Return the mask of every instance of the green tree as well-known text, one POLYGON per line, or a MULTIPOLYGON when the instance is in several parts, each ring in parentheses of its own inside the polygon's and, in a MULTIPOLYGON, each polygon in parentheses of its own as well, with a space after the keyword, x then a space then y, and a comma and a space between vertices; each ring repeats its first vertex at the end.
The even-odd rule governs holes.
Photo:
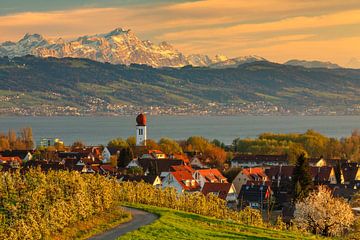
POLYGON ((187 149, 185 150, 192 151, 196 151, 201 153, 205 153, 206 149, 208 148, 210 144, 208 140, 203 137, 199 136, 193 136, 189 138, 188 139, 186 143, 187 145, 187 149))
POLYGON ((167 138, 161 138, 159 142, 159 147, 161 151, 167 154, 178 154, 183 152, 182 149, 178 143, 174 140, 167 138))
POLYGON ((125 148, 123 148, 120 152, 117 162, 117 164, 119 168, 123 168, 125 167, 133 160, 134 156, 132 149, 129 147, 125 148))
POLYGON ((75 141, 72 145, 72 149, 76 149, 83 148, 86 146, 84 142, 80 140, 75 141))
POLYGON ((115 138, 117 139, 113 139, 109 141, 107 145, 108 147, 123 148, 128 148, 129 146, 128 142, 125 140, 121 138, 115 138))
POLYGON ((127 144, 131 147, 135 147, 136 145, 136 137, 134 136, 129 136, 126 140, 127 144))
POLYGON ((301 199, 307 197, 313 185, 312 176, 310 170, 309 162, 308 161, 304 154, 301 154, 298 159, 295 166, 292 179, 293 191, 293 201, 294 203, 301 199))

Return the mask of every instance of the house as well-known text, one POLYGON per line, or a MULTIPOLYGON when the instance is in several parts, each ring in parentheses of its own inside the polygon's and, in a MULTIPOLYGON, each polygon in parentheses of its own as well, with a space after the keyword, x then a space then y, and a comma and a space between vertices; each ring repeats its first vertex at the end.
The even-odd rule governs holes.
POLYGON ((167 155, 161 151, 159 150, 148 150, 140 156, 140 159, 166 159, 167 157, 167 155))
POLYGON ((103 151, 101 152, 102 160, 103 163, 110 163, 111 159, 111 156, 117 156, 119 155, 122 148, 114 147, 104 147, 103 151))
POLYGON ((209 168, 201 159, 199 156, 193 156, 190 161, 190 166, 195 169, 200 169, 209 168))
POLYGON ((105 146, 101 154, 102 156, 102 162, 105 163, 110 163, 111 158, 111 154, 108 148, 106 147, 105 146))
POLYGON ((330 183, 331 184, 336 184, 337 182, 334 169, 333 167, 321 166, 323 167, 310 167, 311 174, 312 176, 312 180, 313 180, 315 184, 319 185, 320 184, 326 184, 330 183))
POLYGON ((335 184, 333 185, 328 185, 333 192, 333 196, 336 197, 340 197, 345 199, 349 201, 351 201, 351 200, 355 194, 359 191, 359 186, 355 185, 349 186, 350 185, 339 184, 335 184))
POLYGON ((284 187, 285 192, 286 191, 288 190, 291 183, 294 169, 294 166, 273 166, 265 170, 265 173, 268 177, 269 181, 271 181, 271 184, 272 188, 277 188, 284 187))
POLYGON ((175 166, 171 166, 171 171, 187 171, 192 174, 196 171, 190 166, 186 165, 177 165, 175 166))
POLYGON ((174 166, 180 165, 184 165, 184 163, 182 160, 172 159, 138 159, 137 162, 138 166, 142 168, 146 176, 147 175, 157 175, 163 177, 167 174, 163 174, 161 173, 166 173, 171 171, 171 167, 174 166))
POLYGON ((272 193, 270 186, 262 185, 243 185, 240 191, 239 197, 238 198, 239 204, 241 209, 247 207, 245 206, 250 206, 251 208, 260 209, 267 209, 270 204, 272 193))
POLYGON ((214 168, 215 169, 198 169, 192 174, 194 178, 199 184, 202 189, 206 182, 217 183, 227 183, 227 179, 221 174, 219 170, 214 168))
POLYGON ((240 167, 245 168, 256 167, 273 166, 288 165, 288 159, 287 155, 262 155, 242 154, 237 154, 231 161, 231 167, 240 167))
POLYGON ((346 164, 342 165, 341 170, 342 174, 344 178, 344 184, 347 184, 345 185, 360 183, 360 169, 357 163, 353 164, 346 164))
POLYGON ((325 159, 322 157, 318 158, 308 158, 309 164, 310 166, 317 167, 325 167, 323 166, 335 167, 339 164, 342 165, 346 164, 348 161, 344 159, 325 159))
POLYGON ((237 194, 234 185, 231 183, 216 183, 206 182, 203 187, 201 191, 204 195, 207 195, 211 193, 217 196, 222 199, 227 201, 229 203, 235 203, 235 207, 236 206, 237 200, 237 194))
POLYGON ((81 153, 77 152, 58 152, 57 154, 59 159, 63 160, 64 159, 70 159, 70 158, 79 160, 84 157, 85 157, 85 155, 81 153))
POLYGON ((0 163, 1 165, 6 164, 7 164, 14 168, 20 167, 21 163, 22 165, 22 159, 21 161, 20 157, 6 157, 0 156, 0 163))
POLYGON ((171 187, 175 188, 178 193, 191 192, 200 191, 201 188, 198 182, 193 178, 192 174, 187 171, 175 171, 173 172, 169 172, 162 181, 162 187, 164 188, 171 187))
POLYGON ((232 182, 235 188, 237 193, 239 193, 243 185, 244 185, 251 182, 254 185, 264 184, 265 182, 270 181, 265 173, 263 168, 245 168, 237 174, 237 175, 232 182))
POLYGON ((140 167, 139 162, 137 158, 134 159, 129 162, 129 164, 124 168, 129 168, 127 169, 131 168, 134 168, 139 167, 140 169, 141 165, 140 167))
POLYGON ((143 181, 144 182, 152 185, 156 187, 161 187, 162 183, 162 182, 159 176, 153 175, 146 175, 148 176, 140 175, 123 175, 125 176, 120 176, 120 181, 126 181, 139 182, 143 181))
POLYGON ((0 156, 7 157, 18 157, 24 162, 32 160, 33 156, 32 155, 33 151, 31 150, 5 150, 7 151, 2 151, 0 152, 0 156))
POLYGON ((326 160, 322 157, 318 158, 308 158, 309 165, 315 167, 322 167, 327 166, 327 164, 326 160))

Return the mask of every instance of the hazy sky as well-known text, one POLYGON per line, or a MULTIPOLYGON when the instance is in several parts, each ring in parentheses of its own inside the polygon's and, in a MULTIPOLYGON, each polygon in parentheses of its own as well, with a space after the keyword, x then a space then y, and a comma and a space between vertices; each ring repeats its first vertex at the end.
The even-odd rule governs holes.
POLYGON ((70 39, 83 35, 108 32, 117 27, 128 28, 141 38, 150 40, 154 42, 167 41, 184 53, 201 53, 211 55, 222 54, 232 57, 247 55, 258 55, 277 62, 282 62, 293 58, 313 60, 327 60, 344 65, 353 57, 360 58, 360 0, 213 0, 192 1, 160 0, 153 0, 149 1, 141 0, 58 0, 0 0, 0 41, 11 40, 18 40, 26 33, 39 33, 47 37, 62 37, 66 39, 70 39))

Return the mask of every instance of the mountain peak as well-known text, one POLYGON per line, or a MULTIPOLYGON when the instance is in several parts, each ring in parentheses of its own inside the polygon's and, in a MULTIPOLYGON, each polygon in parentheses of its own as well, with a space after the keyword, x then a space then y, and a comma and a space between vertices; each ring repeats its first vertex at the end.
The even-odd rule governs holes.
POLYGON ((34 34, 26 33, 22 39, 19 41, 24 41, 28 40, 35 41, 40 41, 44 40, 43 36, 39 34, 34 33, 36 34, 34 34))
POLYGON ((131 30, 129 29, 126 30, 120 27, 118 28, 116 28, 110 32, 103 35, 106 37, 116 36, 124 34, 129 34, 131 30))

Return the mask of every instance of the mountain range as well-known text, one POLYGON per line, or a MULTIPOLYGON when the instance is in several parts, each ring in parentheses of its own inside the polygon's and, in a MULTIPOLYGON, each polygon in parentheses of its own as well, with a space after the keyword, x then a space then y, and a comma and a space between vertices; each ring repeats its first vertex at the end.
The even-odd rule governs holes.
MULTIPOLYGON (((223 55, 217 55, 213 57, 201 54, 194 54, 186 55, 182 53, 167 42, 163 42, 155 44, 147 40, 144 41, 140 39, 130 30, 126 30, 118 28, 108 33, 89 36, 83 36, 74 40, 66 41, 61 38, 55 39, 48 39, 39 34, 26 34, 23 38, 16 42, 12 42, 8 41, 0 44, 0 56, 17 57, 28 55, 32 55, 40 57, 53 57, 62 58, 66 57, 91 59, 92 60, 102 62, 108 62, 114 64, 124 64, 128 65, 133 63, 140 64, 145 64, 154 67, 180 67, 188 65, 197 66, 204 66, 214 68, 223 68, 236 67, 242 64, 260 61, 267 61, 265 58, 253 55, 233 58, 229 58, 223 55)), ((289 61, 284 64, 309 68, 341 68, 339 65, 328 62, 299 60, 294 59, 289 61)), ((357 66, 357 59, 352 59, 350 65, 357 66)))
POLYGON ((0 44, 0 56, 7 56, 11 58, 28 55, 32 55, 40 57, 53 57, 62 58, 66 57, 91 59, 92 60, 102 62, 108 62, 114 64, 124 64, 128 65, 132 63, 140 64, 144 64, 155 67, 181 67, 187 65, 199 66, 228 67, 235 67, 240 64, 256 61, 262 61, 266 59, 255 56, 248 56, 230 59, 224 56, 218 55, 212 58, 206 55, 197 54, 185 55, 166 42, 155 44, 147 40, 144 41, 140 39, 130 30, 126 30, 121 28, 118 28, 108 33, 92 35, 93 36, 83 36, 74 40, 66 41, 61 38, 55 39, 48 39, 39 34, 27 34, 17 42, 12 42, 8 41, 0 44))
POLYGON ((66 58, 42 58, 30 56, 12 58, 4 57, 0 58, 0 97, 1 107, 9 107, 14 109, 38 106, 77 107, 81 109, 108 104, 119 105, 150 106, 180 106, 185 103, 198 104, 216 103, 221 104, 238 104, 262 101, 291 108, 298 108, 324 106, 333 109, 347 109, 355 106, 360 106, 360 70, 340 68, 335 69, 317 68, 307 68, 261 61, 247 63, 231 68, 215 68, 186 66, 179 68, 154 68, 150 66, 134 64, 126 65, 116 65, 84 59, 66 58))

